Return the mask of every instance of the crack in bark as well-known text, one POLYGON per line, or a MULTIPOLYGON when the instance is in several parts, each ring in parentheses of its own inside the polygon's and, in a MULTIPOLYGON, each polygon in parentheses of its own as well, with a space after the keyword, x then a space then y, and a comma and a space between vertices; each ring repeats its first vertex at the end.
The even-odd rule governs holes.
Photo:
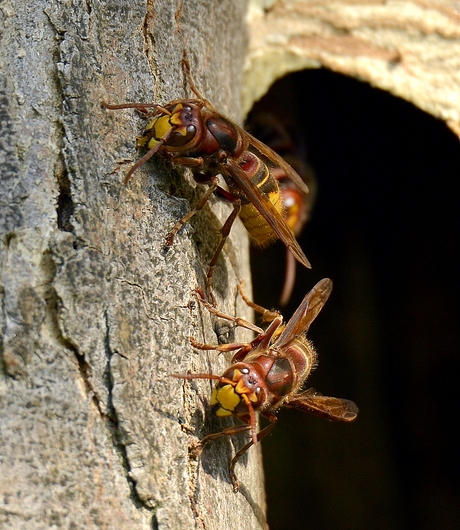
MULTIPOLYGON (((85 0, 86 11, 89 16, 89 23, 90 21, 91 16, 92 12, 92 8, 91 3, 89 0, 85 0)), ((90 27, 90 24, 87 25, 90 27)))
POLYGON ((61 56, 60 47, 65 39, 66 32, 65 29, 59 26, 58 22, 53 15, 45 9, 44 12, 48 19, 50 24, 54 31, 59 44, 53 49, 54 79, 57 100, 59 100, 59 112, 61 119, 55 122, 56 134, 56 146, 60 149, 55 163, 54 172, 58 186, 57 209, 56 207, 58 228, 63 231, 75 234, 75 229, 71 222, 71 219, 74 213, 74 205, 71 192, 71 184, 67 167, 64 156, 64 145, 65 131, 62 118, 63 114, 64 94, 64 90, 58 64, 64 60, 61 56))
MULTIPOLYGON (((130 494, 130 498, 136 509, 143 508, 151 511, 155 509, 142 500, 137 491, 136 482, 129 476, 132 471, 126 445, 122 441, 120 424, 116 409, 113 402, 113 393, 114 381, 111 373, 110 360, 117 352, 112 350, 110 343, 110 328, 107 308, 104 313, 105 321, 105 329, 104 344, 107 361, 107 366, 104 372, 104 383, 107 389, 107 400, 104 406, 101 397, 92 384, 93 370, 85 355, 71 339, 65 335, 59 320, 60 306, 62 302, 53 284, 56 271, 56 265, 50 251, 43 265, 43 270, 46 277, 47 303, 47 311, 50 334, 62 346, 72 353, 76 359, 80 375, 83 381, 86 393, 91 399, 101 418, 105 422, 111 437, 114 450, 118 453, 130 494)), ((75 235, 75 229, 71 221, 74 215, 75 207, 72 195, 71 182, 64 154, 64 140, 66 133, 64 125, 60 121, 57 143, 60 149, 54 172, 58 184, 57 217, 57 223, 59 230, 75 235)), ((57 64, 62 59, 57 51, 58 57, 55 58, 56 68, 56 85, 61 97, 61 116, 63 112, 62 105, 65 99, 62 81, 57 64)), ((65 33, 58 28, 54 17, 48 16, 60 42, 65 39, 65 33)), ((89 19, 87 24, 90 28, 92 11, 90 0, 85 0, 86 9, 89 19)), ((152 528, 158 528, 154 514, 151 522, 152 528)), ((103 254, 100 249, 93 247, 88 247, 99 252, 103 254)), ((77 238, 73 249, 78 249, 77 238)))
POLYGON ((57 179, 59 190, 57 205, 57 218, 58 228, 63 231, 69 232, 75 234, 74 227, 71 222, 71 219, 74 213, 74 204, 72 199, 70 179, 64 161, 61 147, 60 155, 55 168, 55 175, 57 179))
POLYGON ((53 338, 59 345, 72 353, 76 359, 81 377, 84 383, 86 394, 91 397, 92 402, 96 407, 101 417, 105 416, 101 404, 100 396, 94 388, 91 381, 92 375, 92 367, 86 359, 84 354, 80 352, 78 346, 72 342, 71 338, 66 338, 60 324, 59 317, 59 312, 62 302, 53 283, 56 273, 56 266, 51 251, 47 250, 44 254, 41 264, 41 272, 43 277, 42 294, 46 303, 45 309, 47 326, 49 331, 49 336, 53 338))
POLYGON ((104 412, 101 402, 101 398, 92 383, 93 371, 91 365, 70 338, 65 337, 59 321, 59 309, 61 301, 53 284, 56 268, 51 252, 47 252, 42 261, 42 271, 44 278, 43 288, 46 305, 47 321, 51 336, 55 338, 59 345, 64 347, 73 354, 78 364, 80 375, 84 383, 85 389, 87 394, 98 411, 101 418, 105 421, 111 435, 114 449, 118 452, 122 465, 125 470, 125 476, 130 492, 130 498, 137 508, 141 507, 150 510, 154 509, 141 499, 137 491, 136 483, 130 476, 131 468, 127 450, 120 437, 120 424, 113 401, 113 387, 114 383, 110 368, 110 360, 117 352, 112 350, 110 343, 110 328, 107 309, 104 314, 105 320, 105 332, 104 343, 107 360, 106 383, 108 394, 106 409, 104 412))
POLYGON ((93 371, 91 365, 70 338, 65 337, 59 321, 59 308, 61 301, 53 284, 56 267, 51 252, 47 252, 42 262, 42 270, 44 278, 43 288, 45 289, 44 295, 46 302, 47 321, 51 336, 55 338, 59 345, 64 347, 73 354, 78 364, 80 375, 84 383, 86 392, 98 411, 101 418, 105 421, 112 438, 113 446, 119 455, 125 472, 125 476, 130 492, 130 497, 136 508, 145 508, 150 511, 154 509, 141 499, 137 491, 136 483, 130 476, 131 468, 127 450, 120 437, 120 425, 113 401, 113 387, 114 383, 110 368, 110 360, 117 352, 112 350, 110 343, 110 329, 107 309, 104 314, 105 320, 105 332, 104 343, 107 360, 106 383, 108 394, 106 409, 104 412, 101 402, 101 398, 92 383, 93 371))
POLYGON ((6 325, 6 318, 5 295, 5 291, 3 285, 0 284, 1 313, 2 315, 1 321, 0 336, 0 355, 2 367, 4 372, 7 373, 9 372, 6 360, 4 356, 4 341, 6 325))
MULTIPOLYGON (((104 314, 106 330, 104 340, 106 354, 108 361, 107 374, 108 372, 107 383, 108 394, 107 407, 108 411, 106 417, 110 422, 110 431, 112 435, 113 443, 115 450, 119 453, 125 473, 125 477, 129 487, 131 500, 137 508, 143 507, 151 511, 155 509, 142 500, 137 491, 136 482, 131 478, 130 474, 132 470, 126 446, 123 442, 120 436, 120 425, 116 409, 113 400, 113 395, 114 381, 110 365, 110 361, 115 354, 120 355, 117 351, 113 351, 110 344, 110 327, 107 309, 104 314)), ((155 515, 153 515, 152 522, 152 527, 155 528, 155 515)))
POLYGON ((155 73, 152 71, 151 64, 153 64, 153 51, 155 48, 155 44, 153 35, 149 31, 149 26, 154 24, 155 14, 154 6, 155 4, 154 0, 147 0, 146 5, 146 11, 142 27, 142 32, 144 44, 144 52, 153 78, 156 79, 155 73))

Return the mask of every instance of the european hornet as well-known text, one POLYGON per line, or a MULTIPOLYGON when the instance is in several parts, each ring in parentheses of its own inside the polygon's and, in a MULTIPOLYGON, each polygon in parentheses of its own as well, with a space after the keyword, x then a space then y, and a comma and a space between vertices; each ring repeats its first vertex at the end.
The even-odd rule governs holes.
POLYGON ((308 188, 299 176, 278 154, 244 130, 217 112, 213 105, 201 95, 192 78, 189 63, 184 52, 182 69, 192 91, 198 99, 180 99, 172 101, 163 106, 155 103, 126 103, 112 105, 102 102, 103 106, 110 110, 134 108, 139 110, 149 121, 142 136, 138 138, 137 145, 148 149, 147 153, 130 168, 124 180, 126 185, 134 172, 156 154, 160 153, 174 164, 190 168, 197 183, 210 185, 208 189, 192 210, 176 223, 166 237, 166 247, 171 246, 177 233, 206 203, 213 193, 232 204, 233 210, 221 229, 221 240, 211 260, 207 276, 207 287, 210 291, 214 268, 233 223, 238 215, 249 233, 251 240, 257 245, 262 246, 279 237, 297 260, 308 268, 312 267, 283 217, 283 204, 278 183, 272 172, 279 169, 291 179, 303 194, 308 193, 308 188), (222 175, 229 190, 220 186, 217 174, 222 175))
MULTIPOLYGON (((281 168, 276 168, 271 172, 278 182, 284 207, 283 216, 288 226, 297 238, 310 218, 316 194, 316 178, 313 170, 305 160, 305 155, 301 139, 293 138, 285 124, 281 123, 280 119, 275 111, 263 110, 251 111, 248 125, 252 133, 260 140, 266 144, 291 165, 309 189, 309 194, 305 195, 281 168)), ((289 301, 294 287, 296 275, 296 262, 291 252, 286 252, 286 268, 284 285, 280 297, 280 305, 285 306, 289 301)), ((295 115, 296 121, 299 116, 295 115)))
POLYGON ((323 396, 312 388, 302 390, 305 381, 317 363, 317 355, 313 345, 306 337, 309 327, 327 301, 332 289, 332 280, 323 279, 307 294, 294 314, 287 324, 283 324, 283 317, 277 312, 269 311, 247 300, 244 294, 240 291, 247 304, 263 315, 265 320, 271 322, 265 331, 244 320, 221 313, 213 306, 205 301, 201 293, 197 291, 198 299, 210 312, 235 324, 257 332, 256 338, 249 343, 237 343, 218 345, 201 344, 191 338, 192 347, 203 350, 216 350, 220 352, 236 351, 232 359, 232 365, 220 376, 204 373, 199 374, 173 375, 173 377, 184 379, 208 379, 217 381, 210 400, 212 411, 218 417, 237 416, 243 423, 206 436, 196 445, 196 454, 200 453, 206 443, 223 436, 230 436, 247 431, 251 432, 251 440, 238 451, 230 462, 229 471, 234 491, 238 491, 239 485, 234 469, 237 461, 250 447, 263 439, 274 427, 277 421, 276 413, 281 407, 294 408, 335 421, 349 422, 355 420, 359 411, 354 402, 345 399, 323 396), (256 410, 269 420, 270 424, 257 432, 256 410))

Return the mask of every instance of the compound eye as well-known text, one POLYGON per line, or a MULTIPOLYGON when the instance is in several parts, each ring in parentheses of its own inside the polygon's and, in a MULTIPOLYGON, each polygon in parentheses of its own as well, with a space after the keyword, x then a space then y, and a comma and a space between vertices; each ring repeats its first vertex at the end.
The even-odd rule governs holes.
POLYGON ((177 132, 173 132, 168 139, 167 144, 174 147, 180 147, 185 145, 192 141, 196 134, 196 129, 194 125, 189 125, 186 129, 186 134, 184 135, 177 132))

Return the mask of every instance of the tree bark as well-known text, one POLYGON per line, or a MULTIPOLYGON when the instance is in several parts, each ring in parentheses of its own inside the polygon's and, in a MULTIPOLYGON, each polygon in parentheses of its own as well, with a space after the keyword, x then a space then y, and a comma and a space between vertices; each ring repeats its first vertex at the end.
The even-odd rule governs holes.
MULTIPOLYGON (((189 455, 189 446, 208 433, 220 430, 222 424, 209 416, 210 382, 171 379, 171 373, 223 372, 229 357, 192 350, 188 336, 215 344, 226 332, 219 323, 193 302, 192 289, 203 285, 208 263, 218 240, 218 230, 231 209, 215 200, 181 231, 169 252, 163 250, 165 234, 203 192, 187 173, 156 157, 137 172, 127 187, 122 184, 125 173, 138 157, 134 138, 142 132, 144 121, 131 110, 111 112, 101 107, 102 99, 114 104, 127 101, 166 102, 191 95, 179 68, 183 49, 187 50, 196 82, 209 100, 235 120, 242 118, 239 97, 245 48, 245 1, 169 0, 121 2, 35 0, 28 2, 6 0, 0 5, 2 22, 0 83, 2 103, 0 218, 1 234, 1 343, 2 367, 0 383, 1 502, 0 521, 1 528, 70 528, 159 529, 265 527, 263 476, 259 449, 251 449, 236 467, 242 486, 240 495, 233 494, 227 468, 235 447, 229 439, 210 444, 199 461, 189 455)), ((238 221, 215 271, 215 289, 220 310, 252 318, 235 291, 239 279, 249 280, 247 235, 238 221)), ((237 329, 238 340, 249 337, 237 329)), ((245 440, 237 437, 237 448, 245 440)))

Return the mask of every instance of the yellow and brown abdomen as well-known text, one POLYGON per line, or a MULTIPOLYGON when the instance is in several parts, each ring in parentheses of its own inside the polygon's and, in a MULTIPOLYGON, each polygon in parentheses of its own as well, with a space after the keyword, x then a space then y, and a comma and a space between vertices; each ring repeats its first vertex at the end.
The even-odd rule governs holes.
MULTIPOLYGON (((250 164, 240 164, 248 175, 253 185, 257 187, 262 194, 265 195, 280 215, 283 215, 283 202, 279 185, 276 179, 272 176, 268 167, 260 158, 254 157, 250 162, 256 161, 256 167, 253 167, 251 172, 247 166, 250 164)), ((242 198, 242 206, 239 215, 253 242, 257 245, 262 246, 274 240, 278 237, 271 226, 253 203, 243 199, 242 198)))
MULTIPOLYGON (((254 244, 259 246, 263 246, 273 241, 278 237, 271 226, 267 222, 266 220, 253 204, 249 203, 248 205, 243 205, 239 214, 240 218, 248 232, 254 244)), ((282 203, 280 193, 276 194, 270 194, 268 197, 272 203, 281 214, 282 212, 282 203)))

